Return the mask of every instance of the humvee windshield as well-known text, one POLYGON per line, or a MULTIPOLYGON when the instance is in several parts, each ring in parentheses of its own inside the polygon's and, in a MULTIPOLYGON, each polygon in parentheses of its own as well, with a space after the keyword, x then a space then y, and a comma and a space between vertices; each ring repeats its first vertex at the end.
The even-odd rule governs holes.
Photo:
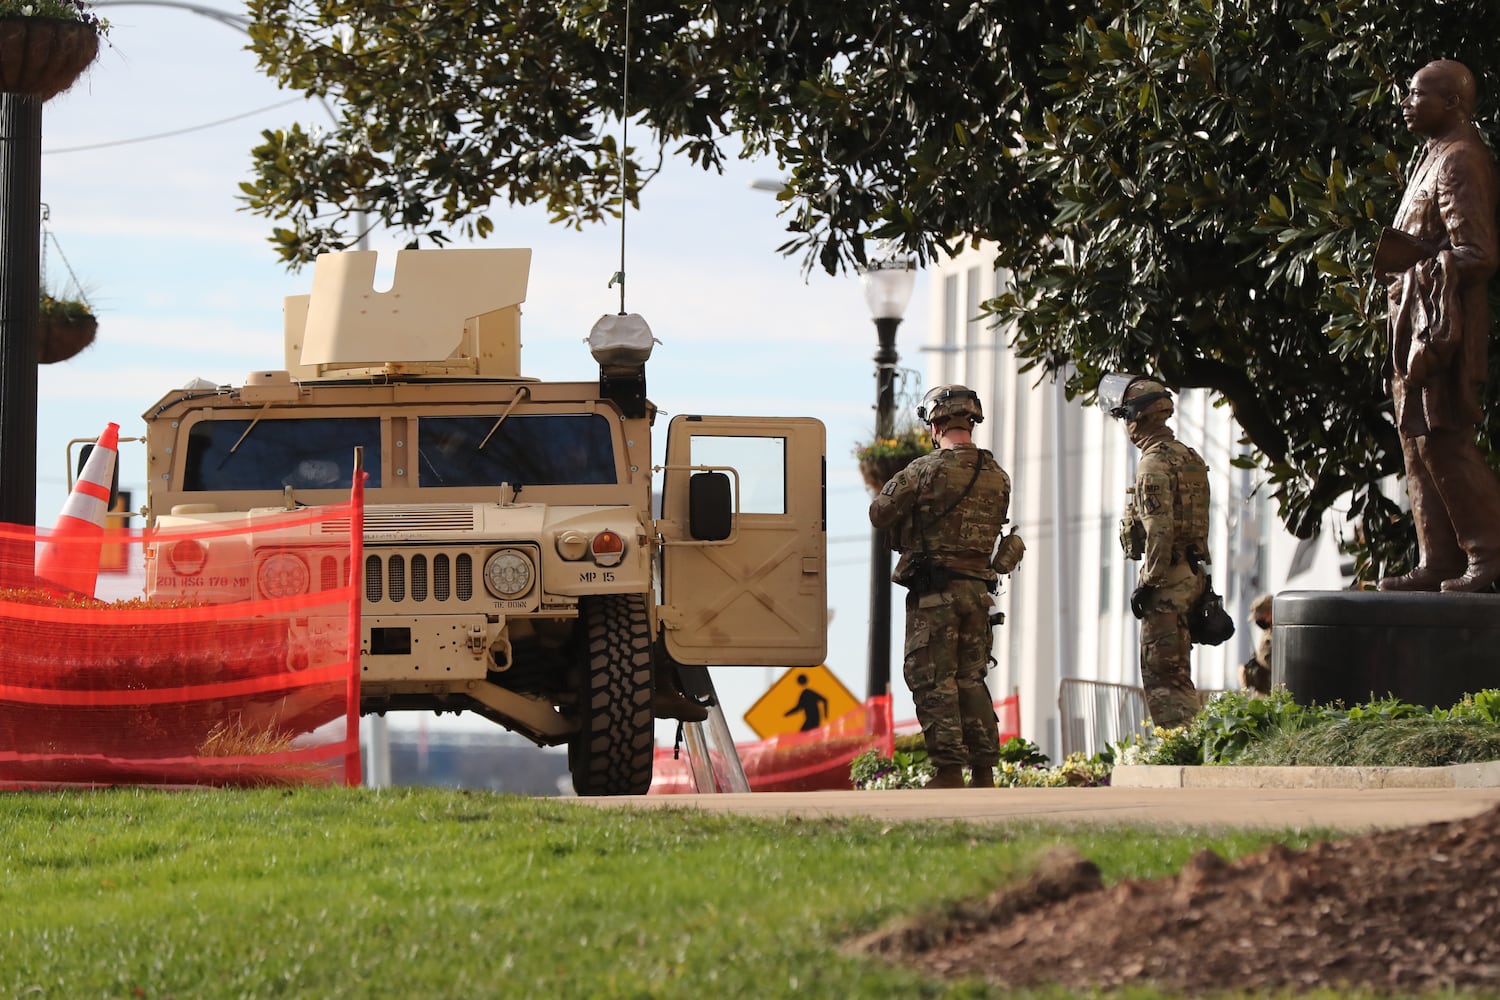
POLYGON ((189 432, 184 487, 185 491, 223 491, 282 490, 285 485, 300 489, 349 489, 352 485, 354 447, 363 446, 369 488, 380 487, 381 451, 380 419, 373 418, 329 418, 294 420, 205 420, 194 425, 189 432))
MULTIPOLYGON (((421 487, 526 486, 613 484, 618 481, 609 421, 599 414, 512 415, 501 422, 498 412, 484 416, 419 416, 416 421, 418 465, 417 482, 421 487)), ((185 491, 237 491, 297 489, 348 489, 352 483, 353 448, 363 446, 370 488, 380 487, 381 428, 379 418, 332 418, 199 421, 188 433, 185 491)))
POLYGON ((419 418, 417 435, 419 448, 419 483, 424 486, 489 486, 507 482, 516 486, 616 484, 616 467, 608 420, 597 414, 551 415, 520 415, 508 417, 496 427, 496 416, 428 416, 419 418))

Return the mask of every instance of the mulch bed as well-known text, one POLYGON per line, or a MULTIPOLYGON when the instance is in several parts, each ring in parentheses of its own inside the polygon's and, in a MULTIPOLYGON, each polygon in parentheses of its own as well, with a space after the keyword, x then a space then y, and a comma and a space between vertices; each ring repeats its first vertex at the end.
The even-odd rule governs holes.
POLYGON ((1432 824, 1313 845, 1299 852, 1280 845, 1228 862, 1205 849, 1175 877, 1102 886, 1096 865, 1069 849, 1051 852, 1029 879, 942 916, 909 919, 852 943, 851 948, 945 978, 978 977, 1013 989, 1051 982, 1077 989, 1148 985, 1196 996, 1207 992, 1360 988, 1400 995, 1439 989, 1494 990, 1500 986, 1500 806, 1469 820, 1432 824))

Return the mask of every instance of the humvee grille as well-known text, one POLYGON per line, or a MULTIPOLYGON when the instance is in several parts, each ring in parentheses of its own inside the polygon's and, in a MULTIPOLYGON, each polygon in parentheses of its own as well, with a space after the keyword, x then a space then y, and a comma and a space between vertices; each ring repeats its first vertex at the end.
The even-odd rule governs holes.
POLYGON ((365 600, 371 603, 437 600, 442 601, 452 600, 467 601, 474 597, 474 561, 471 553, 441 554, 367 553, 365 568, 365 600))
MULTIPOLYGON (((432 507, 404 506, 396 509, 372 508, 366 511, 364 525, 366 532, 389 531, 472 531, 476 524, 476 514, 473 506, 436 506, 432 507)), ((325 533, 347 533, 352 525, 348 517, 323 522, 321 530, 325 533)))
POLYGON ((342 586, 348 575, 348 559, 346 556, 342 561, 342 573, 340 561, 331 555, 324 555, 320 561, 320 590, 327 591, 342 586))

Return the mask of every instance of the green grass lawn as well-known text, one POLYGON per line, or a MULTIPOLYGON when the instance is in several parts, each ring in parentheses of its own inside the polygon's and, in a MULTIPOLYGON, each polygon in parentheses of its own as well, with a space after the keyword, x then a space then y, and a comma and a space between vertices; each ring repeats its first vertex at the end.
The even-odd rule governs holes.
POLYGON ((1002 996, 978 983, 948 984, 838 953, 839 942, 894 917, 981 895, 1024 872, 1043 847, 1068 841, 1099 864, 1107 880, 1169 874, 1202 846, 1233 857, 1277 840, 1300 847, 1309 835, 1166 833, 1148 830, 748 819, 692 811, 596 809, 567 802, 431 789, 269 789, 252 791, 14 793, 0 796, 0 998, 515 997, 853 998, 1002 996))

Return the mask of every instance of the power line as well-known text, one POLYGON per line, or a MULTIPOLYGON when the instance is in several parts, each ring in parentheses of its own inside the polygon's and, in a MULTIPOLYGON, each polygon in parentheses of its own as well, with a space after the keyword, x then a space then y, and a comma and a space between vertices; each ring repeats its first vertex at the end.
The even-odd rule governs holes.
POLYGON ((298 97, 211 122, 170 131, 137 137, 79 146, 42 150, 43 154, 55 154, 94 150, 169 138, 205 130, 292 105, 303 103, 304 98, 298 97))

